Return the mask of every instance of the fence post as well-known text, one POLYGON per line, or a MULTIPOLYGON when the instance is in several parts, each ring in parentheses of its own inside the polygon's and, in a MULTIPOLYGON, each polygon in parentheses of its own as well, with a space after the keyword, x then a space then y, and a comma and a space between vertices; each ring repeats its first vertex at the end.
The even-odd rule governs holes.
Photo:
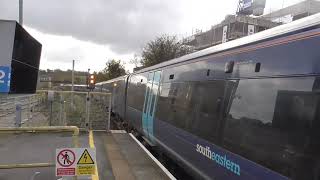
POLYGON ((109 107, 108 112, 109 110, 108 115, 108 120, 107 125, 108 123, 107 128, 107 132, 111 131, 110 130, 110 121, 111 115, 112 97, 113 94, 110 94, 109 98, 110 96, 109 101, 109 107))
POLYGON ((49 126, 52 126, 52 116, 53 110, 52 112, 53 101, 50 101, 50 115, 49 119, 50 117, 49 122, 49 126))
POLYGON ((47 98, 49 102, 50 108, 49 126, 52 126, 52 121, 53 115, 52 117, 53 110, 53 106, 52 108, 54 99, 54 93, 56 92, 52 91, 48 91, 47 94, 47 98))
POLYGON ((59 109, 59 126, 61 126, 63 124, 62 119, 62 115, 63 111, 62 113, 63 109, 63 106, 62 108, 63 102, 62 97, 62 93, 60 93, 60 98, 59 103, 60 101, 59 106, 60 106, 59 109))
POLYGON ((21 104, 16 104, 16 110, 15 125, 17 127, 21 127, 22 117, 21 118, 22 110, 21 104))
POLYGON ((88 92, 86 98, 86 113, 85 126, 88 131, 90 127, 90 125, 89 127, 90 117, 90 92, 88 92))

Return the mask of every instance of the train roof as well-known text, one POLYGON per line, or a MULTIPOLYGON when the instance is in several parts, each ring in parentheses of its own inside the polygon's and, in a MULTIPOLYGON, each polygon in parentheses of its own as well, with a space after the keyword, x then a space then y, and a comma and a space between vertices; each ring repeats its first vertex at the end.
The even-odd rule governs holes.
POLYGON ((113 82, 125 79, 128 75, 123 75, 125 76, 121 76, 110 80, 97 83, 96 84, 96 85, 100 85, 104 84, 113 83, 113 82))
POLYGON ((234 40, 221 44, 211 47, 177 58, 167 61, 145 68, 131 74, 137 74, 148 71, 171 65, 201 57, 208 55, 217 53, 228 50, 234 48, 242 46, 256 42, 279 36, 284 35, 288 33, 293 32, 320 24, 320 13, 300 19, 287 24, 281 25, 264 31, 248 36, 244 37, 234 40))
POLYGON ((10 20, 4 19, 0 19, 0 22, 8 22, 17 23, 17 21, 16 20, 12 20, 8 19, 10 20))

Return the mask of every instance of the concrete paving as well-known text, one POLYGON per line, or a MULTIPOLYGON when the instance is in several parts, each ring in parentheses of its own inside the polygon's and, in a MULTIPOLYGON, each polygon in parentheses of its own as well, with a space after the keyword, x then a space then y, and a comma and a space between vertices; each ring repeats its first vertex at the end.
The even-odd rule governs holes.
POLYGON ((102 132, 94 132, 93 134, 95 147, 96 149, 96 157, 98 168, 99 179, 102 180, 114 180, 115 178, 113 174, 113 173, 110 161, 106 151, 104 141, 104 136, 108 133, 102 132))
MULTIPOLYGON (((69 147, 73 147, 72 141, 72 137, 71 133, 23 133, 19 134, 0 134, 0 164, 31 163, 55 163, 55 152, 56 148, 69 147)), ((33 175, 37 172, 41 172, 33 180, 48 179, 58 179, 55 175, 55 167, 47 167, 45 168, 38 168, 16 169, 12 169, 0 170, 0 180, 30 180, 33 175)), ((81 133, 79 137, 79 143, 81 147, 89 147, 88 142, 88 135, 81 133)))
MULTIPOLYGON (((100 131, 98 132, 93 132, 93 138, 95 147, 99 178, 101 180, 164 180, 169 179, 167 176, 159 167, 127 133, 108 133, 100 131)), ((72 140, 72 133, 21 133, 19 134, 0 134, 0 164, 31 163, 55 163, 55 152, 56 148, 73 147, 72 140)), ((45 168, 9 169, 0 169, 0 180, 31 180, 34 175, 34 180, 56 180, 60 178, 55 176, 55 167, 43 167, 45 168)), ((79 137, 79 143, 80 147, 89 147, 89 134, 86 132, 82 132, 79 137)), ((85 178, 77 178, 81 180, 85 178)), ((91 177, 87 178, 85 179, 91 179, 91 177)))
POLYGON ((116 179, 125 180, 125 179, 144 180, 165 180, 169 179, 168 177, 160 168, 143 150, 134 140, 128 133, 114 133, 110 134, 106 134, 105 139, 106 148, 108 153, 109 158, 112 165, 113 172, 115 173, 116 179))

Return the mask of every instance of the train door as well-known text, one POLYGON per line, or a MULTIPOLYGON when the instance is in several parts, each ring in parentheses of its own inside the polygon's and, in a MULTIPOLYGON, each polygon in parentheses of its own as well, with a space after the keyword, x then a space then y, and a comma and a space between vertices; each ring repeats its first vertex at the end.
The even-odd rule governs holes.
POLYGON ((147 135, 151 140, 153 136, 153 125, 154 117, 159 89, 160 82, 161 76, 161 71, 156 71, 158 72, 152 72, 148 74, 148 80, 146 89, 144 106, 143 110, 142 121, 143 130, 146 136, 147 135))

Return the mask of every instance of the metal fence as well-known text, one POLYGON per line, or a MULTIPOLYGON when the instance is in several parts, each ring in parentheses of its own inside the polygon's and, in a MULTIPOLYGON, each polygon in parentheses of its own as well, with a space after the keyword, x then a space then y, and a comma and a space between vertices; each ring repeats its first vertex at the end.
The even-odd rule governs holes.
POLYGON ((37 126, 43 126, 47 125, 47 120, 46 122, 45 114, 39 113, 45 108, 44 103, 45 105, 45 97, 41 94, 33 94, 31 95, 1 95, 0 98, 0 127, 10 127, 17 126, 22 124, 27 125, 29 126, 33 124, 37 124, 37 126), (20 118, 21 121, 18 123, 16 123, 17 118, 20 118), (17 112, 20 111, 19 115, 17 112))
POLYGON ((97 129, 105 130, 109 129, 110 125, 109 121, 110 117, 109 108, 111 104, 111 94, 107 93, 91 92, 60 91, 39 91, 35 94, 29 95, 4 95, 0 96, 0 127, 16 127, 27 126, 31 127, 44 126, 76 126, 80 128, 97 129))

